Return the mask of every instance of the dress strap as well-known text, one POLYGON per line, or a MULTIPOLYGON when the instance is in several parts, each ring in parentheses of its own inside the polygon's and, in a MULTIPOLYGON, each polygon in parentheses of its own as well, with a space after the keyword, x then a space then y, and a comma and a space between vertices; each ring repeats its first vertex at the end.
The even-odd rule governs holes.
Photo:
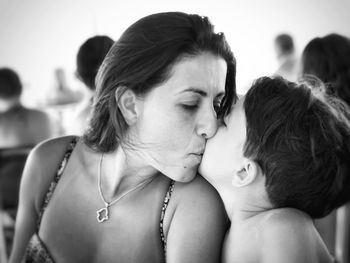
POLYGON ((48 190, 46 193, 44 201, 42 206, 40 210, 39 216, 37 222, 37 233, 39 230, 43 214, 49 202, 60 179, 67 164, 73 150, 77 143, 79 137, 75 137, 70 143, 67 148, 65 154, 55 175, 52 182, 51 182, 48 190))
POLYGON ((160 234, 164 252, 166 259, 166 243, 167 243, 166 239, 164 235, 164 231, 163 224, 165 213, 171 197, 173 190, 175 182, 174 180, 171 180, 166 194, 164 199, 161 211, 160 222, 160 234))

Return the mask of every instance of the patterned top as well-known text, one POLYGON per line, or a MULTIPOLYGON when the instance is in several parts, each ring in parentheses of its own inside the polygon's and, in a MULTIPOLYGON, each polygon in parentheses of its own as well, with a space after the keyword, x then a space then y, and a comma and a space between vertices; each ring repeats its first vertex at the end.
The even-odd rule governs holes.
POLYGON ((160 234, 163 247, 165 256, 166 259, 166 246, 167 242, 165 237, 164 234, 163 222, 164 220, 165 212, 169 203, 174 186, 175 182, 174 180, 171 180, 168 190, 164 199, 164 200, 161 211, 160 224, 160 234))
MULTIPOLYGON (((24 258, 26 263, 55 263, 49 251, 43 242, 38 235, 43 214, 48 204, 61 177, 70 157, 73 150, 78 140, 76 136, 69 145, 67 149, 63 159, 57 172, 47 192, 42 206, 39 215, 37 222, 36 231, 31 238, 26 249, 25 256, 24 258)), ((171 180, 169 187, 165 196, 161 211, 160 222, 160 235, 165 256, 166 250, 166 240, 164 234, 163 224, 165 212, 169 203, 174 186, 175 181, 171 180)))

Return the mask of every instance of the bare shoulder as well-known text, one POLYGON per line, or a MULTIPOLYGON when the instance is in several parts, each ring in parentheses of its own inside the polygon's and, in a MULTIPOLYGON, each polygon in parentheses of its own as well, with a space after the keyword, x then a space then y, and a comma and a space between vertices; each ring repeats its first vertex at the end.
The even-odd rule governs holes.
POLYGON ((31 152, 28 158, 29 160, 27 161, 31 161, 32 159, 40 161, 41 166, 46 166, 51 164, 58 159, 60 159, 64 154, 70 142, 71 142, 76 138, 78 137, 74 136, 65 136, 63 137, 59 137, 52 139, 46 140, 38 144, 31 152))
MULTIPOLYGON (((195 228, 193 223, 197 223, 197 227, 202 227, 206 228, 210 224, 212 232, 226 232, 229 222, 222 199, 216 189, 201 176, 197 175, 195 179, 188 183, 176 183, 174 188, 172 200, 172 209, 175 214, 174 219, 176 218, 181 221, 183 220, 189 222, 191 228, 195 228)), ((185 225, 185 223, 183 222, 180 224, 185 225)))
POLYGON ((207 212, 218 213, 217 215, 226 219, 226 214, 224 206, 222 201, 216 189, 201 176, 197 175, 195 179, 188 183, 175 183, 174 195, 175 195, 179 205, 185 208, 196 207, 196 209, 202 209, 207 212))
POLYGON ((30 153, 27 159, 22 178, 21 188, 25 187, 28 193, 35 193, 34 199, 36 210, 40 207, 43 196, 46 192, 62 160, 68 146, 71 141, 77 137, 71 136, 65 136, 44 141, 36 146, 30 153))
POLYGON ((261 257, 265 260, 262 262, 331 262, 331 258, 324 244, 315 228, 311 217, 299 210, 290 208, 284 208, 280 209, 274 209, 266 213, 261 220, 261 236, 262 238, 261 257))
POLYGON ((262 222, 264 226, 270 230, 281 228, 283 229, 304 226, 311 224, 312 226, 312 219, 308 215, 303 212, 296 209, 290 208, 283 208, 279 209, 273 209, 264 213, 263 217, 262 222))
POLYGON ((198 175, 194 180, 188 183, 175 183, 172 197, 169 206, 170 210, 165 219, 165 225, 167 241, 167 259, 171 259, 172 262, 200 262, 204 263, 215 262, 220 262, 221 250, 228 222, 224 206, 218 193, 205 179, 198 175))
POLYGON ((281 209, 274 209, 264 213, 265 214, 261 220, 261 225, 262 235, 264 239, 268 242, 273 242, 276 240, 286 239, 290 245, 293 243, 297 245, 300 240, 305 240, 305 238, 310 238, 310 234, 312 234, 314 227, 312 219, 306 214, 301 211, 295 209, 289 208, 283 208, 281 209), (272 236, 274 237, 272 240, 272 236))
POLYGON ((206 199, 221 200, 219 195, 215 188, 200 175, 197 175, 194 180, 188 183, 176 183, 176 187, 178 192, 180 192, 183 198, 202 197, 206 199))

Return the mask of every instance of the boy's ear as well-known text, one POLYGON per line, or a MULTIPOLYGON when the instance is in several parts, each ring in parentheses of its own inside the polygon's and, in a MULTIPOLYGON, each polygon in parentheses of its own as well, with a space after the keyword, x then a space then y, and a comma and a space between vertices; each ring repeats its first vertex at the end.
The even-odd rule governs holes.
POLYGON ((131 90, 125 87, 120 87, 116 90, 115 94, 115 98, 119 109, 128 125, 131 126, 136 123, 138 115, 137 112, 137 101, 136 94, 131 90))
POLYGON ((245 160, 244 165, 241 170, 237 171, 234 175, 232 182, 233 186, 237 187, 241 187, 246 186, 252 183, 258 176, 261 171, 259 164, 257 162, 250 160, 245 160))

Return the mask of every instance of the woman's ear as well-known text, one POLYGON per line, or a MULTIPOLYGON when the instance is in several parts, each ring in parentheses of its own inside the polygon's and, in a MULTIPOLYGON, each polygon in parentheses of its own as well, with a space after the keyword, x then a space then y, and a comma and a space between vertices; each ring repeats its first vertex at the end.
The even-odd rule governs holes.
POLYGON ((261 170, 259 165, 257 162, 249 160, 244 161, 244 165, 241 170, 237 171, 234 175, 232 182, 233 186, 237 187, 241 187, 246 186, 252 183, 256 179, 259 174, 261 170))
POLYGON ((119 87, 116 91, 115 93, 115 97, 118 107, 122 114, 126 122, 129 126, 131 126, 136 123, 137 119, 136 100, 136 94, 131 90, 127 88, 123 87, 119 87))

